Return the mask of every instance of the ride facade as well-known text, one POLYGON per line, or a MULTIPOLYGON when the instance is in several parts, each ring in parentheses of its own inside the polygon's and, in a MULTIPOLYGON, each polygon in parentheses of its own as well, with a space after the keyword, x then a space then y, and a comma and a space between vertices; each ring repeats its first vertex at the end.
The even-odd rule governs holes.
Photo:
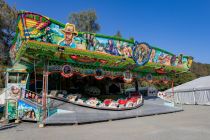
POLYGON ((6 71, 6 87, 4 92, 0 95, 1 104, 6 104, 6 113, 9 119, 29 119, 37 121, 42 121, 57 111, 56 108, 51 107, 52 99, 60 100, 72 104, 91 108, 107 110, 120 111, 134 109, 143 105, 143 98, 138 89, 138 83, 142 81, 153 83, 161 82, 167 84, 169 80, 168 75, 180 73, 189 71, 192 64, 192 57, 181 54, 177 56, 171 53, 156 47, 152 46, 147 43, 134 41, 111 36, 86 32, 78 32, 74 24, 63 24, 57 21, 42 15, 26 11, 22 11, 18 14, 16 35, 14 39, 14 43, 10 49, 10 55, 14 66, 6 71), (136 92, 132 92, 127 95, 125 93, 125 83, 134 83, 136 92))

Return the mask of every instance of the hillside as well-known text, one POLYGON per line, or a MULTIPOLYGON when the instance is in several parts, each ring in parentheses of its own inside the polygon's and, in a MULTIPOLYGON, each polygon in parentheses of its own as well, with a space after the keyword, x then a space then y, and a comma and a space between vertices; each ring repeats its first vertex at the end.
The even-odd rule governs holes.
POLYGON ((210 64, 204 64, 197 62, 193 62, 193 64, 191 68, 191 72, 195 74, 197 78, 199 77, 206 76, 210 75, 210 64))

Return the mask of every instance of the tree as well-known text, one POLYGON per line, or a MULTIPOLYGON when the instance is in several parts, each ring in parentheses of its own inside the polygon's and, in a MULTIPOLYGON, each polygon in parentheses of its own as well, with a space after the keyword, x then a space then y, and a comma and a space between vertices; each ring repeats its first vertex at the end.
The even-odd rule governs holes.
POLYGON ((14 7, 10 7, 4 0, 0 0, 0 88, 3 87, 4 83, 4 80, 2 71, 4 68, 3 64, 4 65, 8 65, 10 63, 9 54, 9 48, 11 47, 12 43, 12 39, 13 39, 15 34, 16 22, 17 12, 15 8, 14 7))
POLYGON ((193 62, 191 69, 191 70, 196 76, 197 77, 206 76, 210 75, 210 64, 204 64, 197 62, 193 62))
POLYGON ((10 61, 9 56, 9 48, 11 47, 13 38, 14 38, 15 34, 16 24, 17 12, 15 8, 16 7, 10 7, 4 0, 0 0, 0 50, 1 56, 0 54, 1 63, 6 64, 8 65, 10 61))
POLYGON ((78 30, 82 32, 91 32, 95 33, 99 31, 100 30, 100 26, 98 22, 97 24, 97 18, 96 11, 92 10, 86 10, 88 11, 84 11, 76 13, 71 13, 70 17, 69 18, 69 22, 75 24, 75 25, 77 29, 78 30))
POLYGON ((116 35, 113 36, 117 37, 122 38, 121 32, 118 30, 116 34, 116 35))

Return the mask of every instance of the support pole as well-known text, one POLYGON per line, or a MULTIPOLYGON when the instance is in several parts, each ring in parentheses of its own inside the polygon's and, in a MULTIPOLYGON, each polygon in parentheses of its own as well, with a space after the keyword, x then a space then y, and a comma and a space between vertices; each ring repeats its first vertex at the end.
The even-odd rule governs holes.
POLYGON ((172 85, 172 95, 174 98, 174 81, 173 79, 171 85, 172 83, 171 87, 172 85))
POLYGON ((48 86, 48 60, 44 60, 44 64, 43 75, 43 81, 42 96, 42 121, 40 125, 40 127, 44 127, 44 122, 47 117, 47 102, 48 86))
POLYGON ((175 105, 175 101, 174 90, 174 81, 173 79, 171 84, 172 88, 172 94, 173 102, 175 105))
POLYGON ((34 73, 35 85, 35 91, 37 94, 37 83, 36 70, 36 60, 34 58, 34 73))
POLYGON ((136 93, 140 94, 139 93, 139 90, 138 81, 139 80, 135 79, 135 87, 136 93))

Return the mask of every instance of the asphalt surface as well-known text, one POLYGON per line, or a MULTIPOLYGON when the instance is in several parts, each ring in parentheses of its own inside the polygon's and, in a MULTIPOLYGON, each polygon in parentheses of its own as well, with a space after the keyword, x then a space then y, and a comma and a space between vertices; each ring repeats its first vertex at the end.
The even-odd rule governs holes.
POLYGON ((143 117, 121 120, 89 124, 77 125, 53 126, 48 126, 44 128, 38 128, 38 124, 28 123, 22 123, 16 127, 0 131, 0 140, 63 140, 67 139, 76 140, 117 140, 115 139, 122 140, 141 140, 139 139, 146 140, 210 140, 210 106, 203 106, 187 105, 183 107, 184 111, 175 113, 143 117))

